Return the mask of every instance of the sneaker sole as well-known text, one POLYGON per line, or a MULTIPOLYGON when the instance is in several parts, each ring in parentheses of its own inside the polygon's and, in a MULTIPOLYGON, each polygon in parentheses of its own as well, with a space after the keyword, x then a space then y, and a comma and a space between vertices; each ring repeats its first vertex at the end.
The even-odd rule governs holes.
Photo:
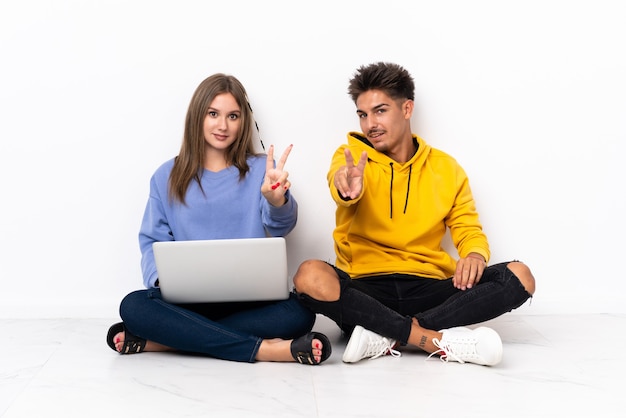
POLYGON ((492 354, 491 359, 482 359, 486 361, 477 364, 488 366, 493 366, 501 362, 503 353, 503 348, 501 338, 498 333, 494 330, 490 328, 482 327, 474 329, 475 333, 478 329, 481 334, 488 335, 491 341, 497 348, 492 354))
POLYGON ((342 361, 346 363, 354 363, 363 359, 356 357, 359 351, 359 343, 361 339, 361 335, 365 329, 361 326, 357 325, 354 329, 348 342, 346 348, 342 357, 342 361))

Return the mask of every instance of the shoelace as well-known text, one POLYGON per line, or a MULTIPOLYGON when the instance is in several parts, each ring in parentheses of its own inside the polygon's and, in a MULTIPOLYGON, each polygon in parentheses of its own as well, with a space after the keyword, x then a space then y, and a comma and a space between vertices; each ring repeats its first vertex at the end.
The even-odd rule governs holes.
POLYGON ((425 359, 427 360, 435 355, 440 354, 440 360, 444 362, 450 361, 451 359, 460 363, 465 363, 464 358, 472 358, 477 357, 475 340, 470 339, 463 341, 455 341, 455 350, 452 350, 449 344, 445 344, 435 337, 432 342, 439 350, 432 353, 425 359))
POLYGON ((382 338, 378 340, 373 340, 371 337, 368 343, 368 347, 364 355, 364 358, 370 357, 370 360, 375 359, 388 353, 395 357, 400 357, 401 353, 397 350, 394 349, 395 341, 393 344, 388 338, 382 338))

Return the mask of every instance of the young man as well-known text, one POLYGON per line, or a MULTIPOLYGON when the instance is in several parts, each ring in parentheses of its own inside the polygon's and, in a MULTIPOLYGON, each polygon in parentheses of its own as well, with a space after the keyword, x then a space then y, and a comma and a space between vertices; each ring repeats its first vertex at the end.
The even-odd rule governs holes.
POLYGON ((399 65, 380 62, 359 68, 350 82, 348 91, 356 105, 362 133, 349 132, 347 143, 336 151, 327 177, 332 197, 337 203, 335 237, 336 265, 317 260, 303 262, 294 278, 297 293, 306 307, 333 319, 350 337, 342 360, 349 363, 386 354, 401 355, 394 349, 399 343, 414 345, 429 353, 440 355, 442 360, 494 365, 500 362, 502 355, 502 341, 495 331, 487 327, 467 328, 463 326, 489 320, 522 305, 535 292, 535 280, 529 268, 518 260, 488 266, 490 250, 477 213, 467 177, 463 169, 452 157, 430 146, 411 131, 410 120, 414 107, 414 83, 410 74, 399 65), (441 242, 448 228, 460 258, 456 260, 443 250, 441 242))

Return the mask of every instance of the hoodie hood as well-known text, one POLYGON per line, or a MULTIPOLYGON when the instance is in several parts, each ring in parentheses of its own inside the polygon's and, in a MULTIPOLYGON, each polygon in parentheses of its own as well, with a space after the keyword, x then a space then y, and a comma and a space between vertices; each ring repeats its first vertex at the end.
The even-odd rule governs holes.
POLYGON ((426 160, 431 149, 432 148, 419 137, 415 135, 412 136, 414 142, 417 146, 417 150, 413 156, 406 163, 399 163, 381 152, 377 151, 365 136, 364 134, 357 132, 350 132, 348 135, 348 143, 349 147, 357 147, 359 150, 359 155, 361 151, 366 151, 368 155, 369 160, 388 166, 393 163, 393 164, 397 169, 401 169, 404 167, 413 166, 421 167, 426 160))
POLYGON ((394 160, 383 153, 376 150, 366 137, 362 133, 356 132, 350 132, 348 135, 348 146, 359 150, 354 156, 356 162, 362 151, 366 151, 370 162, 376 163, 384 176, 388 178, 389 202, 389 216, 393 219, 394 207, 394 187, 403 187, 405 191, 402 214, 406 214, 411 195, 411 179, 414 172, 418 173, 426 161, 431 149, 432 148, 416 135, 412 137, 417 149, 415 153, 407 162, 401 163, 394 160), (394 179, 399 175, 407 178, 400 184, 394 185, 394 179))

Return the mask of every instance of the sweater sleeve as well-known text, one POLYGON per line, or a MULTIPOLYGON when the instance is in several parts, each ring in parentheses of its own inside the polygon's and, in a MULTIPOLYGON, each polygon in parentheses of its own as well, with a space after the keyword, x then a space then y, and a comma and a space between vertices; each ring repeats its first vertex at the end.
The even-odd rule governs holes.
POLYGON ((169 241, 173 240, 173 235, 170 228, 156 183, 154 176, 150 183, 150 196, 146 205, 139 233, 139 242, 141 253, 141 267, 143 279, 143 283, 146 288, 156 287, 157 274, 152 245, 156 241, 169 241))
POLYGON ((289 190, 285 195, 287 199, 286 203, 283 206, 277 207, 272 206, 261 194, 262 221, 267 232, 270 236, 285 236, 291 232, 296 226, 298 214, 298 205, 296 200, 289 190))

